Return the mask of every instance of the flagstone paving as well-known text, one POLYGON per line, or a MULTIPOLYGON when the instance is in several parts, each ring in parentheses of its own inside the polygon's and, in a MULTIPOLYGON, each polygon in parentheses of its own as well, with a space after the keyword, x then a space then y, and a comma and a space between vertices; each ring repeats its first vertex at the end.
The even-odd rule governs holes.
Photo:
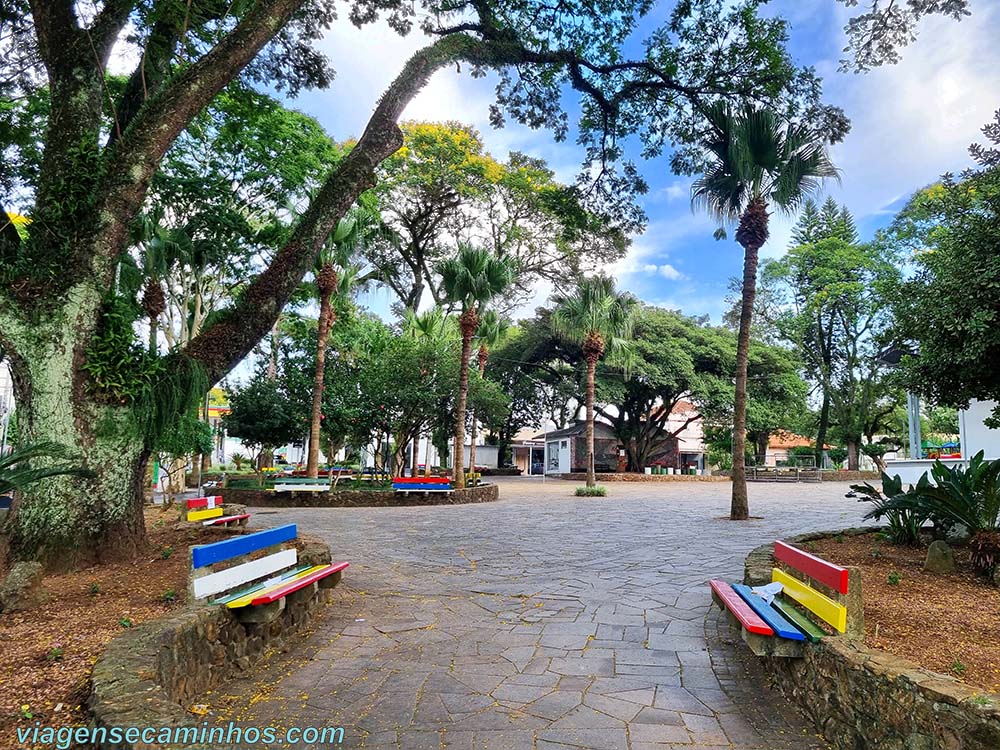
POLYGON ((404 750, 723 750, 816 750, 827 747, 766 683, 753 659, 710 604, 709 577, 740 578, 747 551, 779 535, 852 526, 861 519, 857 502, 843 498, 846 484, 757 484, 750 487, 751 512, 764 517, 739 524, 727 521, 728 483, 611 484, 609 498, 571 498, 573 484, 556 480, 502 479, 501 500, 493 504, 392 509, 316 509, 260 510, 253 516, 256 526, 296 521, 302 532, 324 537, 337 559, 349 559, 352 565, 314 631, 289 650, 208 698, 217 719, 259 726, 344 726, 346 747, 404 750))

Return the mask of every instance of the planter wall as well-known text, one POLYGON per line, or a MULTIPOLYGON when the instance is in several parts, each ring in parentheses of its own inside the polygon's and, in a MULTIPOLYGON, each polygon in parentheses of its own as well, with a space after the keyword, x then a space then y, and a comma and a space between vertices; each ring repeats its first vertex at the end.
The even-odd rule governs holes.
MULTIPOLYGON (((979 691, 952 678, 920 667, 897 656, 866 647, 858 641, 842 637, 830 637, 806 646, 804 659, 763 657, 763 664, 786 699, 798 706, 837 750, 997 750, 1000 746, 1000 696, 979 691)), ((773 560, 771 544, 758 547, 746 559, 745 584, 756 585, 769 582, 773 560)), ((861 528, 844 531, 802 535, 785 540, 793 544, 840 534, 847 536, 870 532, 874 528, 861 528)))
POLYGON ((218 491, 227 503, 237 503, 252 507, 388 507, 462 504, 492 502, 499 498, 498 486, 494 484, 485 484, 447 493, 398 493, 391 491, 336 490, 328 492, 298 491, 278 492, 266 490, 225 488, 218 491))
MULTIPOLYGON (((308 588, 287 597, 284 609, 277 618, 267 623, 243 623, 226 607, 194 603, 167 617, 150 621, 126 631, 111 642, 96 662, 93 671, 89 707, 97 727, 200 727, 204 719, 188 711, 209 691, 235 676, 247 671, 269 651, 286 643, 313 619, 321 605, 330 599, 331 590, 322 588, 317 591, 308 588)), ((324 543, 304 537, 306 543, 299 553, 299 562, 310 565, 330 563, 330 550, 324 543)), ((145 745, 126 742, 108 748, 139 749, 145 745)))
MULTIPOLYGON (((600 473, 596 474, 598 483, 603 482, 727 482, 731 479, 725 476, 711 475, 687 475, 675 474, 671 475, 663 474, 627 473, 600 473)), ((567 473, 559 475, 560 479, 575 481, 586 481, 586 473, 567 473)))

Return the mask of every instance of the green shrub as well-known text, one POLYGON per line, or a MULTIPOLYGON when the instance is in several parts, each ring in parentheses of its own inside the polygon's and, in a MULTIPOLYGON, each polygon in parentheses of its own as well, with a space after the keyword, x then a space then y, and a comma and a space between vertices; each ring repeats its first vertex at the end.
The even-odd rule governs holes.
POLYGON ((861 502, 869 502, 874 506, 865 516, 865 520, 873 520, 886 523, 886 528, 883 534, 887 541, 897 545, 917 545, 920 540, 920 530, 929 517, 926 511, 900 506, 897 499, 906 494, 902 488, 902 481, 898 475, 890 477, 883 472, 881 491, 867 483, 860 485, 852 485, 847 497, 856 497, 861 502))
POLYGON ((575 495, 578 497, 605 497, 607 494, 607 489, 603 486, 586 487, 585 486, 576 488, 575 495))
POLYGON ((901 580, 901 576, 897 571, 893 571, 888 574, 887 579, 887 583, 894 586, 899 584, 901 580))

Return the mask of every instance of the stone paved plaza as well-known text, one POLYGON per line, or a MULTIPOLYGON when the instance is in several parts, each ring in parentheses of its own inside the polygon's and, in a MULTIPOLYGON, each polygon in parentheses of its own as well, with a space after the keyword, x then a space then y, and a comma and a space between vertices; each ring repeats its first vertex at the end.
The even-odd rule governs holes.
POLYGON ((316 629, 289 653, 276 655, 249 676, 208 697, 216 717, 249 725, 344 726, 346 747, 404 750, 680 750, 811 750, 827 747, 766 683, 747 651, 710 603, 708 578, 740 579, 745 555, 753 547, 782 535, 854 525, 861 519, 857 502, 844 498, 847 484, 757 484, 750 487, 751 512, 763 518, 737 524, 721 518, 728 512, 729 483, 610 484, 608 498, 573 498, 574 484, 561 480, 501 479, 501 501, 483 505, 390 509, 274 509, 255 512, 255 526, 297 522, 301 532, 324 537, 336 558, 352 564, 316 629))

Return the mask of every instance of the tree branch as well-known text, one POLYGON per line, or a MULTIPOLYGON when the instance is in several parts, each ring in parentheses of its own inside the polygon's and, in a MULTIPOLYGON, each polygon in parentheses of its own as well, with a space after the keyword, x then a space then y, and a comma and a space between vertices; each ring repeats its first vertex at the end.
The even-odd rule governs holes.
POLYGON ((120 139, 111 148, 105 181, 98 191, 104 198, 98 205, 97 214, 106 217, 97 248, 109 262, 120 251, 126 235, 128 223, 142 204, 150 181, 168 148, 191 121, 257 54, 290 19, 304 0, 259 0, 230 33, 156 95, 146 101, 120 139))
POLYGON ((222 313, 218 321, 192 340, 184 353, 205 367, 213 380, 222 376, 238 363, 268 330, 306 272, 326 238, 361 193, 374 185, 376 166, 402 146, 403 136, 396 123, 404 108, 423 87, 436 70, 459 59, 482 61, 486 52, 482 43, 462 34, 442 39, 416 53, 383 95, 358 143, 333 171, 301 219, 289 242, 278 252, 272 264, 251 283, 238 303, 222 313))

